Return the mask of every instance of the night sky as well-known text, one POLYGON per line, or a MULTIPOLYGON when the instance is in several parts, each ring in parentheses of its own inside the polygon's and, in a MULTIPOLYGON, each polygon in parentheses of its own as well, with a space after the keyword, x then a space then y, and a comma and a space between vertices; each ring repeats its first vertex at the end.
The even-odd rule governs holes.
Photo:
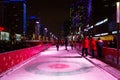
POLYGON ((62 26, 64 21, 68 19, 69 15, 70 1, 71 0, 28 0, 27 3, 27 12, 28 16, 34 15, 35 16, 39 17, 42 24, 46 25, 44 26, 48 28, 48 31, 55 33, 53 34, 58 34, 58 33, 60 30, 60 26, 62 26))

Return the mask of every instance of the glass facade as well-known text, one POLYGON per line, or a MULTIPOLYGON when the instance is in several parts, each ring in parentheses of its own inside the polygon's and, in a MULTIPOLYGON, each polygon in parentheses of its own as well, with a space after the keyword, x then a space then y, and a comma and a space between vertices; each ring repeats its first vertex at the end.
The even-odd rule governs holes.
POLYGON ((2 32, 1 30, 0 35, 0 40, 10 41, 9 40, 10 34, 7 32, 2 32))
POLYGON ((12 34, 16 33, 21 34, 25 34, 26 32, 26 7, 24 1, 26 0, 8 0, 10 1, 6 0, 3 0, 2 5, 2 10, 3 8, 2 12, 3 14, 2 15, 3 17, 2 22, 3 26, 4 24, 5 30, 12 32, 14 33, 12 34))

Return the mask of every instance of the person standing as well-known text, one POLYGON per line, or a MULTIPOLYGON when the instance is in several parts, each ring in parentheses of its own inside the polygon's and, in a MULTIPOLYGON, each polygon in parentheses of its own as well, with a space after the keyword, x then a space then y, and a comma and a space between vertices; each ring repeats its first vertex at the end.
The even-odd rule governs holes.
POLYGON ((72 39, 70 42, 71 49, 73 50, 74 42, 72 39))
POLYGON ((64 41, 65 46, 65 50, 69 50, 67 48, 68 44, 68 40, 69 39, 65 38, 65 43, 64 41))
POLYGON ((58 52, 59 50, 59 42, 60 44, 59 39, 56 40, 56 46, 58 52))
POLYGON ((92 54, 92 58, 96 57, 95 56, 95 53, 97 49, 96 44, 96 40, 92 37, 90 41, 90 49, 92 54))
POLYGON ((84 53, 87 57, 88 53, 89 41, 88 36, 84 36, 86 37, 82 40, 82 56, 84 56, 84 53))
POLYGON ((97 44, 97 50, 98 56, 99 58, 103 57, 102 52, 103 42, 100 37, 99 39, 98 37, 97 44))

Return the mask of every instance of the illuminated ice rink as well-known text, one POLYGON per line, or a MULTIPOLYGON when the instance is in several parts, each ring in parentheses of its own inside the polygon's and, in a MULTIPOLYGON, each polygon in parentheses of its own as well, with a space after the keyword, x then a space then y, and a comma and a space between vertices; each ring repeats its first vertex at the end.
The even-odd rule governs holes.
MULTIPOLYGON (((73 49, 73 51, 69 46, 67 51, 64 46, 60 46, 60 47, 59 51, 57 51, 55 46, 53 46, 48 49, 42 52, 30 59, 14 67, 14 68, 10 70, 6 73, 2 74, 0 80, 118 80, 110 74, 99 67, 98 67, 92 63, 87 59, 83 57, 79 54, 77 50, 73 49)), ((88 55, 87 57, 89 57, 88 55)))

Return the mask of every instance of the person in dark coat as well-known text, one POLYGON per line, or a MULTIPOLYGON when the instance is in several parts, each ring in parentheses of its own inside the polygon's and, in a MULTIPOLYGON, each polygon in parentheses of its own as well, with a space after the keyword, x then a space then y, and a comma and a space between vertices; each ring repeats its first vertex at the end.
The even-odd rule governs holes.
POLYGON ((64 41, 65 46, 65 50, 69 50, 67 48, 68 44, 68 40, 69 39, 65 38, 65 43, 64 41))
POLYGON ((72 39, 70 42, 71 49, 73 50, 74 43, 72 39))
POLYGON ((59 50, 59 46, 60 42, 58 38, 56 41, 56 46, 58 52, 59 50))
POLYGON ((98 56, 99 58, 103 57, 102 50, 103 45, 103 41, 99 38, 98 37, 97 44, 97 50, 98 56))

